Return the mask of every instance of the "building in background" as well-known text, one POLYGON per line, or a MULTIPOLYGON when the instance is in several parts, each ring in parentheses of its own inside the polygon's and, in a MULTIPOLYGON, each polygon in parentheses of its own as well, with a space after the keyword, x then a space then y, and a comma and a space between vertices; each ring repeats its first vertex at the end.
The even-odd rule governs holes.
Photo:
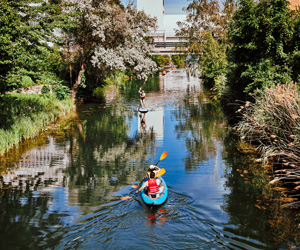
POLYGON ((158 22, 158 27, 155 33, 152 33, 151 36, 153 36, 155 40, 155 42, 176 42, 178 41, 178 37, 176 37, 175 32, 176 27, 177 29, 177 24, 175 24, 179 21, 184 21, 186 17, 186 14, 165 14, 165 9, 164 0, 137 0, 137 10, 142 11, 143 11, 148 15, 152 17, 156 17, 158 22))

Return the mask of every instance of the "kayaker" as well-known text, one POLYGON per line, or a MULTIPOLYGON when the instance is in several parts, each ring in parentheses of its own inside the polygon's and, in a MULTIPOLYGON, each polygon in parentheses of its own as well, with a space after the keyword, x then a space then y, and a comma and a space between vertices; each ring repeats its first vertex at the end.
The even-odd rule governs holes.
POLYGON ((146 180, 150 178, 150 173, 153 172, 154 172, 156 176, 157 174, 160 169, 159 167, 154 165, 150 165, 148 171, 147 170, 147 175, 145 177, 146 180))
POLYGON ((153 172, 150 173, 150 178, 146 181, 143 184, 136 192, 137 193, 143 190, 143 189, 147 189, 147 193, 150 194, 155 194, 162 191, 162 188, 160 187, 161 181, 160 179, 156 179, 155 177, 155 173, 153 172))
POLYGON ((159 167, 154 165, 150 165, 148 171, 149 172, 154 172, 156 175, 157 173, 160 169, 159 167))
POLYGON ((144 90, 140 89, 142 88, 140 87, 138 92, 140 93, 140 107, 145 108, 146 107, 145 104, 145 94, 144 90))

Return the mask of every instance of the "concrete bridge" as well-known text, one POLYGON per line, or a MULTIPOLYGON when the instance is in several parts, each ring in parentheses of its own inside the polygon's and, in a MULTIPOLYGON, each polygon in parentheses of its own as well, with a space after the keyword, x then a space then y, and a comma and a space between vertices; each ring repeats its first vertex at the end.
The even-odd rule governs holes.
POLYGON ((186 18, 186 14, 165 14, 164 4, 164 0, 137 0, 137 9, 143 11, 147 14, 153 17, 157 17, 157 22, 158 28, 156 31, 150 32, 145 36, 150 36, 154 38, 154 42, 155 48, 152 54, 179 54, 175 50, 176 46, 182 44, 182 39, 176 36, 177 22, 183 22, 186 18))
POLYGON ((154 45, 154 49, 151 54, 177 54, 181 54, 180 52, 175 50, 179 46, 184 44, 184 40, 182 38, 178 37, 175 35, 175 31, 171 30, 158 30, 158 31, 147 34, 147 36, 150 36, 154 39, 152 44, 154 45))

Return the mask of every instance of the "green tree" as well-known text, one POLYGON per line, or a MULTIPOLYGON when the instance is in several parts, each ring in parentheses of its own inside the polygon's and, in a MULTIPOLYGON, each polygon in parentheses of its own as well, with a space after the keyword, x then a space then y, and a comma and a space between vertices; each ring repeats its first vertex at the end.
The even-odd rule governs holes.
POLYGON ((184 10, 188 13, 185 21, 177 23, 179 28, 176 31, 176 35, 183 38, 183 46, 178 48, 185 52, 188 54, 194 55, 194 57, 200 57, 202 54, 202 44, 205 43, 205 37, 208 31, 211 33, 213 37, 221 41, 226 42, 227 40, 227 33, 229 22, 233 14, 235 7, 235 2, 230 0, 230 1, 227 0, 223 2, 212 0, 195 0, 184 10), (220 7, 222 3, 223 7, 220 7))
POLYGON ((219 77, 224 76, 227 72, 227 67, 228 63, 226 54, 226 50, 228 46, 226 44, 219 41, 213 37, 211 33, 207 33, 204 38, 205 38, 205 42, 202 49, 204 54, 200 57, 201 71, 201 78, 203 82, 206 86, 213 87, 216 85, 216 81, 219 77))
POLYGON ((123 71, 130 70, 131 73, 139 78, 145 78, 156 69, 155 64, 148 56, 151 48, 143 38, 143 36, 150 27, 155 28, 156 19, 150 18, 144 13, 133 8, 131 4, 125 7, 117 1, 105 1, 79 0, 71 1, 66 1, 74 4, 64 9, 65 13, 78 13, 74 19, 76 22, 76 28, 64 31, 72 33, 69 44, 72 44, 77 60, 77 70, 75 80, 72 87, 72 97, 75 99, 77 91, 83 84, 83 79, 90 79, 84 83, 91 85, 104 84, 102 79, 116 71, 123 71))
POLYGON ((291 47, 294 48, 293 52, 291 56, 290 61, 292 68, 292 77, 293 81, 298 82, 300 82, 300 17, 299 13, 295 12, 295 13, 293 16, 294 27, 294 31, 293 40, 291 44, 291 47))
POLYGON ((256 90, 275 83, 283 83, 291 81, 292 69, 290 59, 294 49, 293 44, 294 22, 292 18, 293 12, 288 8, 289 2, 286 0, 280 0, 262 1, 256 2, 252 0, 241 0, 239 9, 235 13, 230 26, 229 37, 233 45, 231 50, 229 59, 232 67, 229 84, 230 89, 235 98, 246 97, 244 93, 250 93, 256 90))
POLYGON ((0 0, 0 34, 1 38, 0 47, 0 63, 1 67, 0 72, 0 93, 19 87, 23 76, 28 76, 35 81, 42 80, 53 77, 53 72, 48 71, 51 67, 48 60, 54 50, 51 46, 60 41, 55 34, 55 29, 65 25, 65 16, 61 11, 61 6, 52 1, 46 2, 39 0, 35 1, 27 0, 14 1, 0 0))
POLYGON ((195 0, 186 8, 187 16, 186 20, 183 22, 178 22, 179 29, 175 32, 178 36, 183 37, 183 46, 179 49, 189 55, 190 61, 186 63, 191 69, 198 68, 197 64, 200 66, 202 79, 205 85, 212 87, 220 82, 221 78, 223 85, 226 81, 227 64, 228 65, 226 53, 229 46, 227 35, 230 20, 236 7, 235 1, 228 1, 220 2, 212 0, 195 0))
POLYGON ((0 44, 0 94, 16 86, 14 82, 7 81, 7 78, 13 74, 13 70, 18 64, 17 60, 19 55, 25 52, 19 39, 21 31, 20 25, 21 23, 21 18, 16 9, 13 8, 9 2, 5 0, 0 0, 0 35, 1 39, 0 44))

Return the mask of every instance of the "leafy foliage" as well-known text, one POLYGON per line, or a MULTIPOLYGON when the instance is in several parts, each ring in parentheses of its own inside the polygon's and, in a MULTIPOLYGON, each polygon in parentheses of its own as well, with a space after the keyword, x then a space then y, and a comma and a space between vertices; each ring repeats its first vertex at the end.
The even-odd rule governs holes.
POLYGON ((61 85, 54 85, 53 88, 53 90, 56 95, 57 99, 62 100, 66 99, 71 97, 71 91, 67 86, 61 85))
POLYGON ((191 69, 198 68, 197 64, 199 64, 201 71, 201 77, 204 84, 210 87, 216 87, 216 84, 219 84, 221 79, 222 84, 214 89, 221 91, 227 89, 222 86, 226 81, 226 76, 228 69, 228 62, 226 53, 230 45, 228 44, 227 33, 229 26, 229 22, 232 16, 236 6, 234 1, 226 1, 222 3, 214 0, 197 0, 190 3, 186 9, 187 17, 184 22, 178 22, 179 28, 176 33, 179 36, 184 38, 184 46, 177 48, 189 55, 187 64, 191 69))
POLYGON ((235 94, 235 96, 244 96, 243 92, 250 93, 258 89, 262 89, 275 83, 284 83, 292 80, 291 67, 290 59, 293 54, 293 40, 295 24, 293 20, 293 12, 288 8, 289 2, 286 0, 281 0, 261 1, 257 2, 250 0, 241 0, 239 9, 235 13, 230 26, 229 37, 233 45, 230 51, 230 62, 232 66, 232 74, 230 74, 230 88, 235 94))
POLYGON ((44 85, 41 90, 42 95, 43 94, 47 94, 50 93, 50 87, 46 85, 44 85))
POLYGON ((0 0, 0 34, 1 38, 0 49, 0 93, 17 88, 21 85, 23 76, 28 76, 35 82, 43 77, 48 70, 53 72, 53 68, 47 59, 50 57, 54 50, 51 45, 59 42, 59 38, 55 34, 55 29, 63 26, 64 17, 61 13, 59 4, 49 3, 42 1, 36 1, 24 0, 16 1, 0 0))
POLYGON ((228 26, 234 10, 235 5, 234 1, 225 1, 223 4, 223 9, 221 6, 221 2, 213 0, 195 0, 184 10, 188 13, 185 22, 177 22, 179 29, 176 30, 176 35, 183 38, 184 45, 180 49, 188 54, 190 54, 197 58, 203 55, 203 48, 202 46, 205 41, 205 37, 207 33, 211 33, 212 37, 220 41, 226 42, 228 26))
POLYGON ((204 37, 206 42, 203 45, 203 54, 200 58, 200 63, 202 66, 201 75, 202 81, 203 81, 205 85, 212 87, 216 84, 215 80, 220 76, 226 74, 227 70, 228 60, 227 62, 226 51, 227 46, 226 44, 221 42, 214 38, 213 37, 211 33, 207 33, 205 37, 204 37))
POLYGON ((133 8, 132 3, 125 7, 118 2, 109 1, 75 0, 65 0, 69 5, 63 9, 64 13, 76 13, 72 20, 76 21, 76 27, 65 31, 69 34, 67 44, 73 48, 73 52, 78 63, 75 82, 73 83, 73 97, 74 99, 78 88, 81 84, 81 72, 85 71, 86 78, 90 79, 88 89, 95 88, 104 83, 102 79, 116 71, 127 71, 134 76, 141 79, 145 79, 156 70, 156 64, 148 57, 151 47, 142 37, 151 28, 155 28, 156 19, 151 18, 144 13, 133 8), (101 75, 101 78, 95 77, 95 75, 101 75))
POLYGON ((152 55, 151 57, 153 61, 157 64, 158 67, 163 67, 170 64, 172 62, 171 59, 169 55, 152 55))
POLYGON ((186 56, 184 55, 173 54, 171 58, 174 64, 179 68, 183 68, 185 65, 186 56))

